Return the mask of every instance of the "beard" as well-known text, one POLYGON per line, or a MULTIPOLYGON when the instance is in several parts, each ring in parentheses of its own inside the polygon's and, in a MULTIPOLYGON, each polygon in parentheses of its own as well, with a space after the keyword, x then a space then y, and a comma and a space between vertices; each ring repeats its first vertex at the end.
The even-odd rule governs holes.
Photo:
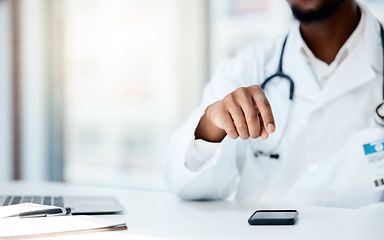
POLYGON ((297 6, 293 5, 291 5, 292 12, 294 17, 300 22, 304 24, 306 24, 316 22, 321 22, 331 17, 338 11, 340 7, 345 1, 346 0, 327 0, 329 1, 325 1, 315 9, 309 10, 305 10, 301 9, 297 6))

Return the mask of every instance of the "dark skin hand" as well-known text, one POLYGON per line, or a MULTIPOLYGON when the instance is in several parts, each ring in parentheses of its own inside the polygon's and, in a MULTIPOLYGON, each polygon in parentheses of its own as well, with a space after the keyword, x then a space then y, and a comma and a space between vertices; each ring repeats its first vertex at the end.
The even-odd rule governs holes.
MULTIPOLYGON (((242 138, 241 139, 256 138, 260 137, 265 140, 271 134, 275 131, 275 123, 271 107, 262 89, 256 85, 239 88, 230 93, 221 100, 210 105, 201 119, 195 131, 195 138, 211 142, 221 142, 227 134, 232 139, 242 138)), ((300 29, 301 35, 308 46, 317 58, 329 64, 334 60, 339 50, 350 36, 357 26, 360 18, 360 14, 355 0, 345 0, 335 14, 323 21, 317 21, 309 23, 300 23, 300 29)), ((301 10, 308 11, 315 9, 323 2, 333 0, 288 0, 289 4, 300 8, 301 10)))
POLYGON ((203 139, 212 142, 220 142, 227 135, 232 138, 235 139, 239 137, 243 139, 262 137, 264 139, 268 138, 268 134, 273 133, 275 129, 275 125, 271 107, 261 88, 256 85, 252 85, 252 86, 240 88, 229 94, 221 100, 209 106, 202 118, 195 132, 195 137, 198 139, 203 139))

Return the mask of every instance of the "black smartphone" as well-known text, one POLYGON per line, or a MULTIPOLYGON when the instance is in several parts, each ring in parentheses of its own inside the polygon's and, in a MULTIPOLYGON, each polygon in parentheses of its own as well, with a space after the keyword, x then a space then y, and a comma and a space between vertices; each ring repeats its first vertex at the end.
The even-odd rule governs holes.
POLYGON ((296 222, 299 215, 299 212, 296 210, 256 210, 251 216, 248 220, 249 225, 294 225, 296 222))

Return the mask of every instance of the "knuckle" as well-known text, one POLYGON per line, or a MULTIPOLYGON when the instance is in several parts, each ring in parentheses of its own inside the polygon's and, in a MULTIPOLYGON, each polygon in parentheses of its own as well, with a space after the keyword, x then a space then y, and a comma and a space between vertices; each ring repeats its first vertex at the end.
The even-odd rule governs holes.
POLYGON ((260 104, 265 107, 268 107, 269 109, 270 105, 269 101, 265 98, 261 98, 258 102, 260 104))
POLYGON ((247 135, 240 135, 240 138, 244 140, 248 139, 250 137, 247 135))
POLYGON ((229 94, 223 99, 223 103, 227 104, 227 103, 235 101, 234 100, 234 93, 233 92, 229 94))
POLYGON ((247 88, 243 87, 241 87, 237 89, 234 93, 235 96, 233 97, 236 97, 237 100, 244 100, 247 95, 248 97, 248 92, 247 88))
POLYGON ((226 112, 226 109, 224 105, 222 104, 221 104, 217 106, 214 110, 218 112, 218 115, 222 118, 224 118, 224 112, 226 112))
POLYGON ((274 123, 274 118, 270 116, 267 116, 264 120, 264 122, 268 124, 269 123, 274 123))
POLYGON ((258 120, 258 114, 255 112, 252 113, 247 116, 247 120, 251 122, 253 122, 258 120))
POLYGON ((250 137, 255 139, 259 137, 260 137, 261 133, 261 130, 259 126, 255 126, 252 130, 251 132, 250 130, 250 137))
POLYGON ((237 89, 236 90, 237 93, 242 93, 242 94, 246 92, 246 88, 245 87, 241 87, 237 89))
POLYGON ((255 133, 251 133, 250 136, 251 138, 255 139, 261 136, 260 135, 260 134, 255 133))
POLYGON ((258 85, 254 85, 250 86, 250 88, 257 92, 262 91, 263 91, 261 87, 258 85))
POLYGON ((242 122, 237 124, 236 123, 236 127, 240 130, 243 131, 248 129, 246 123, 242 122))
POLYGON ((235 139, 238 138, 238 135, 236 130, 231 128, 232 129, 227 129, 227 131, 226 131, 228 136, 231 138, 235 139))

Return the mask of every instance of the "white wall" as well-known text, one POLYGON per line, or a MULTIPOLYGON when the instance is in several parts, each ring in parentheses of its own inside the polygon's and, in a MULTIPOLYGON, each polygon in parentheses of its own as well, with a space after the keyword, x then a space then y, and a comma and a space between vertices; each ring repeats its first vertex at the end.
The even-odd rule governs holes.
POLYGON ((11 42, 11 10, 10 1, 0 1, 0 181, 11 179, 13 174, 12 157, 12 107, 11 103, 12 95, 12 70, 11 68, 12 58, 11 49, 12 51, 11 42))
POLYGON ((181 1, 177 0, 152 0, 148 1, 136 0, 131 1, 119 0, 86 1, 66 0, 63 4, 63 18, 64 93, 65 171, 64 179, 69 182, 78 183, 112 185, 123 187, 164 190, 161 159, 171 134, 199 102, 202 87, 207 78, 207 33, 206 0, 181 1))

